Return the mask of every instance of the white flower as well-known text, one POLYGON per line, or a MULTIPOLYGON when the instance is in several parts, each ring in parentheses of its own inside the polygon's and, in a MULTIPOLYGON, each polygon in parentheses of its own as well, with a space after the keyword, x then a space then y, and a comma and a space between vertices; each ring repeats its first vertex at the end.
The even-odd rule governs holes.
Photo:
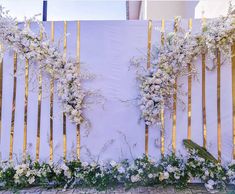
POLYGON ((205 162, 205 159, 200 157, 199 156, 198 161, 200 161, 201 163, 205 162))
POLYGON ((29 184, 31 184, 35 182, 35 178, 36 177, 32 176, 28 179, 29 184))
POLYGON ((30 173, 32 172, 28 171, 27 170, 26 177, 28 177, 32 174, 30 173))
POLYGON ((151 178, 149 179, 153 178, 153 174, 149 173, 151 174, 148 174, 148 178, 151 178))
POLYGON ((68 171, 64 171, 64 175, 68 178, 70 179, 72 176, 71 171, 67 170, 68 171))
POLYGON ((163 173, 164 179, 168 179, 169 177, 169 173, 167 172, 165 172, 163 173))
POLYGON ((92 162, 90 165, 93 167, 96 167, 97 165, 97 163, 96 162, 92 162))
POLYGON ((210 174, 208 170, 206 170, 204 174, 206 175, 204 176, 209 176, 209 174, 210 174))
POLYGON ((209 190, 213 190, 214 189, 213 185, 214 187, 215 183, 214 181, 210 179, 210 180, 207 181, 207 183, 205 183, 205 187, 209 190))
POLYGON ((160 79, 156 79, 155 82, 157 84, 161 84, 162 82, 162 80, 160 79))
POLYGON ((125 167, 124 169, 121 165, 118 169, 118 172, 122 174, 123 173, 125 173, 125 167))
POLYGON ((180 175, 176 174, 174 174, 174 178, 177 180, 180 179, 180 175))
POLYGON ((89 164, 86 162, 82 162, 81 166, 82 164, 82 167, 87 167, 89 164))
POLYGON ((141 174, 143 173, 143 170, 142 169, 138 169, 138 173, 141 174))
POLYGON ((170 165, 167 166, 167 171, 170 173, 174 172, 174 168, 170 165))
POLYGON ((111 162, 110 160, 110 164, 113 168, 114 167, 118 164, 113 160, 111 162))
POLYGON ((138 175, 132 175, 131 178, 131 182, 135 183, 136 182, 140 181, 140 176, 138 175))
POLYGON ((228 177, 229 176, 233 176, 234 174, 234 173, 230 168, 227 172, 228 177))
POLYGON ((164 173, 160 173, 159 180, 162 181, 169 178, 169 173, 167 172, 162 172, 164 173))

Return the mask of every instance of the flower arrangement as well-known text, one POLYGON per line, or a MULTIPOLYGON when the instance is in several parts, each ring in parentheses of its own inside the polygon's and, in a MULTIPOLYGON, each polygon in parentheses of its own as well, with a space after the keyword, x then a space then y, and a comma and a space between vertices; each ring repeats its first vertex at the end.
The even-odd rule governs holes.
MULTIPOLYGON (((177 89, 174 86, 178 77, 192 75, 194 78, 197 74, 196 68, 194 62, 201 54, 205 54, 215 61, 218 50, 225 58, 230 58, 231 54, 230 50, 235 40, 235 18, 231 13, 232 8, 231 7, 227 17, 222 17, 207 21, 203 26, 202 33, 192 34, 190 30, 187 32, 180 28, 180 18, 177 19, 177 31, 166 34, 165 42, 164 45, 160 45, 152 49, 151 58, 150 62, 152 66, 144 71, 137 71, 137 77, 139 82, 140 94, 139 106, 141 111, 141 118, 145 120, 146 125, 159 124, 161 120, 161 110, 167 109, 168 111, 172 112, 173 102, 173 94, 177 92, 179 102, 183 102, 181 95, 185 93, 180 85, 177 89)), ((132 62, 138 67, 147 62, 144 60, 133 60, 132 62)), ((206 67, 211 70, 216 69, 216 62, 212 68, 206 67)))
POLYGON ((85 119, 83 113, 83 109, 86 107, 85 98, 91 94, 91 91, 86 91, 82 88, 81 83, 84 79, 88 79, 89 75, 81 75, 78 70, 79 64, 75 59, 66 59, 63 54, 59 49, 50 42, 46 35, 44 28, 42 24, 38 22, 40 29, 41 35, 36 34, 30 30, 28 23, 32 21, 26 21, 24 27, 20 29, 17 26, 17 22, 11 17, 8 14, 1 6, 0 8, 0 41, 3 47, 0 51, 0 57, 2 57, 5 49, 6 50, 10 49, 17 53, 18 57, 24 60, 28 60, 32 65, 35 61, 39 65, 40 69, 47 73, 54 78, 57 82, 57 92, 61 100, 63 107, 63 112, 65 112, 73 122, 77 124, 81 124, 85 119))
POLYGON ((98 190, 104 190, 110 188, 114 188, 118 186, 123 186, 128 189, 133 187, 142 186, 172 185, 180 189, 186 188, 189 182, 195 179, 201 181, 209 192, 213 192, 226 189, 226 184, 234 184, 235 170, 235 163, 233 162, 225 167, 224 167, 219 163, 215 163, 199 156, 195 150, 189 150, 187 157, 178 157, 174 154, 167 155, 158 162, 154 161, 148 157, 144 156, 133 161, 124 160, 120 162, 111 161, 105 164, 103 163, 93 162, 89 163, 78 160, 57 163, 49 162, 49 163, 33 161, 29 158, 24 164, 15 164, 11 161, 1 162, 0 169, 0 189, 19 189, 27 187, 39 186, 49 188, 95 188, 98 190))

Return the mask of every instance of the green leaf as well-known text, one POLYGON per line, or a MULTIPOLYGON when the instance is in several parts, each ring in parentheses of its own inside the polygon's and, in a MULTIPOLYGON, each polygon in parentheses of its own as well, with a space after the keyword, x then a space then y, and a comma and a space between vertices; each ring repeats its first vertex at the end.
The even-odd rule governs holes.
POLYGON ((200 146, 191 140, 187 139, 184 139, 183 142, 184 146, 188 149, 190 150, 194 150, 196 151, 198 156, 205 159, 206 160, 210 161, 214 163, 218 163, 218 160, 210 153, 203 147, 200 146))

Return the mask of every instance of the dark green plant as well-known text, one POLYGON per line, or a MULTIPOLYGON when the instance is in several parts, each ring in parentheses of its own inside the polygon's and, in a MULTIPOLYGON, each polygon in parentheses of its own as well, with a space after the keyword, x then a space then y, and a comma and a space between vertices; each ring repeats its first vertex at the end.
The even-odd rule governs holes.
POLYGON ((191 140, 187 139, 184 139, 183 142, 184 146, 188 149, 191 150, 195 150, 198 156, 205 159, 206 160, 210 161, 214 163, 218 163, 218 160, 203 147, 200 146, 191 140))

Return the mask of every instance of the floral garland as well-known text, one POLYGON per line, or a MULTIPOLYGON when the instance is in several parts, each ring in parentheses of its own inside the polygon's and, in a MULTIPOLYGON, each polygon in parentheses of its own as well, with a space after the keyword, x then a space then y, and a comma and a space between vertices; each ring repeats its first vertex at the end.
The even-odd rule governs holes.
POLYGON ((57 92, 61 100, 63 106, 63 110, 69 117, 73 122, 77 124, 81 124, 85 120, 83 114, 83 110, 86 106, 84 102, 85 98, 91 93, 88 91, 84 91, 81 86, 81 81, 87 78, 89 76, 83 76, 79 73, 78 68, 78 62, 73 59, 66 60, 66 59, 57 47, 56 47, 46 38, 46 34, 44 28, 41 23, 38 23, 40 27, 40 32, 42 36, 40 36, 31 31, 27 23, 30 21, 26 21, 24 26, 21 30, 17 26, 17 22, 11 17, 8 14, 1 6, 0 8, 0 41, 4 48, 0 52, 0 57, 3 57, 4 50, 10 49, 17 53, 18 56, 23 60, 27 60, 31 63, 38 62, 36 63, 40 65, 40 69, 48 73, 57 81, 57 92))
POLYGON ((132 162, 125 160, 119 162, 112 161, 104 165, 96 162, 88 163, 77 160, 59 163, 48 163, 32 162, 29 158, 26 163, 16 165, 12 162, 1 162, 0 169, 0 189, 19 189, 29 187, 39 186, 49 188, 95 188, 98 190, 103 190, 120 186, 126 187, 127 189, 138 186, 143 186, 172 185, 179 189, 186 188, 189 182, 196 179, 201 181, 209 192, 213 192, 226 189, 226 184, 235 184, 235 163, 234 161, 225 167, 206 159, 199 157, 195 151, 190 151, 187 157, 178 157, 173 154, 166 156, 158 162, 154 162, 154 161, 145 156, 136 159, 132 162))
MULTIPOLYGON (((166 36, 165 44, 154 48, 153 51, 151 61, 151 68, 141 72, 137 71, 138 79, 140 82, 140 99, 139 104, 141 112, 141 116, 147 125, 157 124, 161 122, 160 116, 162 110, 166 109, 172 112, 173 98, 173 94, 176 92, 179 94, 179 102, 183 102, 180 97, 184 93, 180 85, 176 91, 174 85, 178 77, 191 75, 196 77, 197 73, 196 68, 193 62, 202 54, 206 54, 215 61, 218 50, 226 58, 231 58, 230 51, 235 39, 235 19, 230 10, 229 13, 226 17, 222 17, 208 21, 207 24, 203 25, 202 33, 198 34, 192 34, 191 31, 185 33, 180 27, 180 20, 178 17, 178 23, 177 28, 179 28, 177 32, 168 33, 166 36), (191 68, 188 67, 190 63, 191 68)), ((142 64, 143 60, 134 60, 133 63, 138 66, 142 64)), ((215 69, 216 65, 210 69, 215 69)))

